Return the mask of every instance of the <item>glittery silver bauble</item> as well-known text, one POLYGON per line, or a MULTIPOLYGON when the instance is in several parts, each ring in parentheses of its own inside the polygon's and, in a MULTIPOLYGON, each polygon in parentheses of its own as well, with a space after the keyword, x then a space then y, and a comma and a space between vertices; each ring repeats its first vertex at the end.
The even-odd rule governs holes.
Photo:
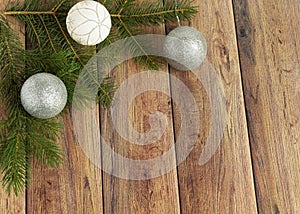
POLYGON ((164 42, 163 48, 165 57, 166 57, 169 64, 176 69, 184 71, 187 70, 191 70, 196 68, 201 65, 205 58, 207 51, 207 46, 206 41, 202 34, 196 29, 191 27, 185 26, 181 26, 183 27, 178 27, 171 31, 167 36, 164 42))
POLYGON ((51 118, 59 114, 64 108, 66 104, 67 100, 67 91, 65 86, 63 82, 57 77, 51 74, 47 73, 39 73, 34 75, 27 79, 22 87, 21 92, 21 102, 25 110, 31 115, 38 118, 45 119, 51 118))

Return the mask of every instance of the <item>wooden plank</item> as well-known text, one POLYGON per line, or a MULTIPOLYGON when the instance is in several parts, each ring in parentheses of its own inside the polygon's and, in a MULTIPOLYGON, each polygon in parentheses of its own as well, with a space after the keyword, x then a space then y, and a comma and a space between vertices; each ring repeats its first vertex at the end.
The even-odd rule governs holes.
POLYGON ((237 27, 242 72, 251 144, 256 185, 258 208, 261 213, 300 213, 300 164, 300 120, 299 107, 300 89, 299 85, 300 79, 300 5, 298 0, 283 0, 273 1, 269 0, 255 1, 234 0, 234 4, 237 27))
MULTIPOLYGON (((177 181, 176 170, 174 170, 169 173, 157 178, 142 180, 129 180, 118 178, 104 172, 103 182, 104 194, 104 207, 105 213, 179 213, 178 185, 177 181)), ((101 115, 102 135, 112 149, 125 157, 137 160, 154 158, 161 155, 171 147, 173 142, 172 119, 170 101, 169 96, 156 92, 146 92, 136 98, 129 113, 132 124, 135 129, 142 133, 149 131, 150 127, 148 122, 149 114, 155 111, 159 110, 167 116, 167 124, 170 124, 159 141, 150 145, 142 146, 135 145, 122 139, 115 130, 111 121, 111 117, 106 110, 102 110, 101 115)), ((125 65, 121 71, 116 72, 117 80, 117 84, 131 75, 138 72, 139 69, 134 62, 130 61, 125 65)), ((158 81, 157 84, 168 89, 168 83, 158 81)), ((163 164, 169 164, 175 166, 176 163, 174 151, 174 156, 170 163, 160 163, 163 164)), ((124 167, 131 167, 128 164, 124 167)), ((136 84, 132 87, 138 87, 136 84)), ((164 70, 168 69, 165 66, 164 70)), ((143 84, 147 84, 145 81, 143 84)))
MULTIPOLYGON (((26 208, 25 191, 24 192, 19 194, 17 198, 14 193, 8 194, 5 190, 1 184, 0 189, 0 213, 9 213, 7 214, 14 213, 24 213, 26 212, 26 208)), ((19 36, 21 41, 25 48, 25 38, 24 31, 25 33, 25 28, 24 24, 20 23, 16 20, 12 18, 9 18, 10 25, 19 36)), ((9 1, 7 0, 1 0, 0 3, 0 11, 3 11, 9 1)), ((5 109, 0 109, 0 120, 4 119, 5 117, 5 109)), ((1 177, 0 175, 0 179, 2 179, 1 177)))
MULTIPOLYGON (((146 180, 132 180, 115 177, 108 173, 103 173, 104 203, 104 209, 105 213, 129 213, 180 213, 177 177, 176 169, 160 177, 146 180)), ((124 157, 136 160, 146 160, 157 157, 168 151, 173 144, 174 139, 173 132, 172 111, 169 93, 164 95, 160 92, 148 91, 136 97, 132 103, 128 111, 129 118, 124 118, 120 117, 118 121, 125 120, 129 120, 135 130, 141 133, 148 132, 151 128, 148 120, 150 115, 156 111, 162 112, 166 117, 167 127, 162 137, 156 142, 149 145, 136 145, 129 141, 124 140, 115 129, 113 124, 110 112, 106 109, 101 109, 101 134, 111 149, 124 157)), ((113 77, 118 85, 134 75, 145 70, 138 66, 132 59, 120 65, 120 69, 116 69, 113 73, 113 77)), ((150 81, 146 81, 141 78, 138 84, 128 83, 132 91, 142 84, 147 86, 145 88, 151 87, 150 81)), ((164 82, 157 79, 156 85, 169 92, 170 90, 169 81, 164 82)), ((163 26, 146 29, 148 33, 155 33, 164 34, 163 26)), ((167 164, 175 167, 176 160, 174 151, 169 163, 161 163, 162 165, 167 164)), ((165 64, 159 71, 165 72, 168 78, 168 69, 165 64)), ((131 130, 124 127, 125 134, 131 135, 131 130)), ((149 80, 153 80, 155 73, 149 73, 149 80)), ((124 167, 126 171, 132 165, 126 165, 124 167)), ((117 163, 113 163, 114 167, 113 170, 118 167, 117 163)), ((126 164, 122 159, 120 165, 126 164)), ((112 156, 112 153, 102 155, 112 156)), ((121 99, 127 100, 126 96, 121 99)), ((128 110, 122 109, 126 112, 128 110)))
MULTIPOLYGON (((212 64, 221 83, 226 99, 227 115, 218 115, 225 116, 227 121, 223 139, 219 147, 213 157, 205 165, 199 165, 199 158, 207 139, 211 126, 212 116, 211 118, 212 110, 210 107, 208 96, 201 83, 192 72, 175 71, 171 68, 171 73, 184 82, 189 88, 195 97, 200 113, 200 132, 198 136, 197 142, 188 158, 178 167, 178 171, 180 190, 180 200, 182 213, 244 213, 256 213, 256 203, 252 172, 250 150, 248 137, 240 72, 234 22, 233 11, 231 1, 227 0, 221 1, 206 1, 196 0, 193 4, 198 5, 199 12, 189 25, 201 31, 206 38, 208 46, 207 60, 212 64)), ((174 105, 174 114, 175 130, 176 136, 180 135, 180 127, 181 121, 178 106, 174 105)), ((171 92, 175 93, 177 85, 171 83, 171 92)), ((207 147, 213 149, 212 143, 207 147)), ((211 73, 206 75, 212 77, 211 73)), ((214 90, 211 84, 211 90, 214 90)), ((219 93, 213 92, 219 96, 219 93)), ((205 72, 213 72, 209 70, 205 72)))
MULTIPOLYGON (((27 209, 28 213, 95 213, 103 213, 102 202, 102 180, 101 171, 98 167, 91 163, 82 150, 81 146, 77 142, 74 136, 70 114, 67 112, 63 118, 64 124, 64 129, 62 138, 58 141, 66 155, 65 160, 63 165, 57 169, 50 169, 46 168, 35 161, 33 161, 33 168, 31 174, 32 182, 28 189, 27 198, 27 209)), ((85 115, 81 118, 76 117, 82 121, 82 130, 89 129, 89 124, 84 122, 97 115, 99 115, 98 110, 91 115, 85 115)), ((97 135, 91 136, 95 139, 97 135)))
MULTIPOLYGON (((149 180, 140 180, 136 181, 132 180, 121 179, 108 174, 104 173, 103 183, 104 193, 104 205, 105 213, 179 213, 179 203, 176 170, 174 170, 163 176, 149 180)), ((113 150, 126 157, 134 159, 148 159, 156 157, 167 151, 173 142, 172 119, 170 101, 169 97, 158 92, 146 92, 136 98, 132 105, 129 115, 133 126, 136 130, 142 133, 150 130, 148 120, 149 114, 155 111, 159 110, 167 116, 167 124, 170 124, 162 137, 158 142, 145 146, 138 146, 124 140, 118 134, 114 129, 110 116, 106 110, 102 110, 101 115, 102 135, 107 142, 109 142, 113 150)), ((132 75, 140 71, 134 62, 130 61, 125 65, 121 71, 116 72, 117 79, 117 84, 132 75)), ((168 83, 162 82, 156 82, 162 87, 169 88, 168 83)), ((170 163, 175 167, 176 162, 174 153, 173 161, 170 163)), ((167 71, 167 66, 163 68, 167 71)), ((144 82, 143 84, 148 84, 144 82)))

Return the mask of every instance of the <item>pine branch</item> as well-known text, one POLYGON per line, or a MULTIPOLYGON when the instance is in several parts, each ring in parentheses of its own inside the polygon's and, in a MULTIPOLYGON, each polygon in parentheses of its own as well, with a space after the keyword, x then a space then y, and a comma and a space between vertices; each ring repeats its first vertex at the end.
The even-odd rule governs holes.
MULTIPOLYGON (((2 182, 8 192, 12 190, 17 194, 23 190, 29 180, 27 174, 30 167, 29 157, 32 156, 51 167, 56 167, 62 160, 62 153, 55 141, 62 125, 54 119, 44 120, 35 119, 25 112, 21 104, 19 96, 21 88, 25 80, 33 73, 43 69, 45 67, 50 67, 46 61, 38 62, 43 65, 38 66, 38 63, 34 63, 36 53, 29 51, 24 51, 20 41, 9 26, 5 17, 0 15, 0 31, 1 35, 0 40, 0 74, 1 78, 0 85, 0 95, 2 100, 6 107, 8 118, 0 123, 0 164, 3 174, 2 182), (26 67, 26 62, 32 62, 27 65, 36 65, 37 67, 31 70, 30 66, 26 67), (40 130, 43 126, 43 131, 40 130)), ((48 62, 51 66, 57 60, 52 60, 48 62)))
POLYGON ((127 25, 132 26, 139 26, 144 25, 144 26, 164 24, 166 20, 168 21, 177 22, 176 13, 182 21, 189 21, 193 15, 197 13, 196 7, 191 6, 191 1, 186 0, 179 2, 177 6, 174 2, 167 6, 159 4, 161 2, 156 3, 152 3, 147 1, 144 1, 139 4, 135 4, 128 6, 125 5, 126 9, 122 10, 122 13, 115 14, 111 14, 113 21, 117 22, 119 21, 115 19, 122 19, 127 25))
MULTIPOLYGON (((97 47, 102 48, 120 39, 130 37, 134 40, 134 36, 139 34, 140 32, 136 26, 155 25, 163 24, 167 21, 176 22, 176 13, 182 21, 189 21, 197 11, 194 6, 191 6, 191 1, 187 0, 181 1, 177 6, 173 3, 167 6, 164 6, 159 3, 150 3, 146 0, 145 0, 137 4, 135 0, 103 0, 98 2, 100 2, 104 4, 110 12, 112 19, 112 23, 113 27, 111 33, 115 37, 113 38, 110 36, 97 47)), ((87 56, 84 52, 88 51, 86 49, 81 52, 82 47, 74 42, 73 41, 64 30, 65 28, 65 19, 67 12, 75 2, 71 0, 60 0, 58 1, 52 0, 48 7, 38 10, 40 4, 38 0, 26 0, 23 6, 15 6, 4 13, 7 15, 13 15, 23 21, 27 24, 30 37, 33 41, 33 43, 39 44, 50 43, 50 48, 65 47, 72 51, 80 63, 84 65, 92 54, 87 56), (50 36, 39 39, 37 35, 50 35, 50 36), (48 27, 43 24, 44 18, 48 20, 44 22, 47 23, 48 27), (60 29, 52 32, 47 28, 56 29, 60 29), (40 21, 36 21, 37 15, 40 19, 40 21), (59 41, 52 41, 56 39, 59 41)), ((135 52, 139 50, 143 55, 142 57, 138 57, 137 61, 148 68, 156 70, 160 64, 154 57, 148 55, 138 42, 133 42, 136 44, 130 44, 130 49, 135 52)), ((108 87, 104 87, 100 84, 98 84, 102 99, 102 103, 110 103, 111 97, 109 97, 113 89, 108 87)), ((97 79, 91 76, 95 80, 97 79)))

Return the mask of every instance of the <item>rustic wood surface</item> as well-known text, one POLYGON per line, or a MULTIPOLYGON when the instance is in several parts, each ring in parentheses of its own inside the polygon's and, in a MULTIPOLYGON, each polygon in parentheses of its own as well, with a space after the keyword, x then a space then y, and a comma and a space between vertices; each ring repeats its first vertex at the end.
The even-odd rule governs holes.
POLYGON ((250 1, 234 0, 234 4, 240 56, 248 123, 253 163, 258 209, 260 213, 300 213, 300 164, 300 113, 300 89, 299 85, 300 81, 300 4, 299 0, 275 0, 250 1))
MULTIPOLYGON (((241 0, 195 0, 193 4, 198 5, 199 12, 190 23, 183 23, 201 31, 206 38, 208 46, 207 59, 215 69, 226 98, 226 126, 221 144, 212 158, 204 165, 198 165, 200 155, 205 145, 210 128, 212 118, 208 95, 200 81, 190 72, 182 72, 170 69, 165 64, 160 70, 181 80, 192 91, 200 111, 200 130, 195 147, 187 159, 175 169, 160 177, 148 180, 134 181, 117 178, 101 170, 88 159, 76 139, 70 111, 62 119, 65 125, 62 136, 58 141, 66 155, 64 164, 58 169, 48 169, 32 160, 33 168, 30 173, 31 183, 27 190, 16 198, 13 194, 9 195, 0 187, 0 213, 34 213, 38 214, 75 213, 85 214, 100 213, 142 213, 182 213, 186 214, 215 213, 279 213, 296 214, 300 213, 300 91, 300 0, 263 0, 259 1, 241 0)), ((173 144, 180 133, 181 116, 179 106, 171 100, 171 94, 179 87, 171 81, 156 81, 161 88, 170 91, 169 95, 151 91, 137 96, 129 109, 129 119, 134 129, 141 133, 150 131, 149 115, 157 110, 165 114, 167 127, 163 135, 157 143, 144 146, 135 145, 123 139, 114 128, 109 110, 100 108, 89 114, 82 114, 80 120, 85 121, 95 117, 101 134, 113 150, 126 157, 137 159, 148 159, 164 154, 173 144)), ((119 85, 131 76, 144 70, 131 60, 121 65, 111 74, 119 85)), ((144 29, 150 33, 165 34, 175 27, 175 23, 168 23, 164 26, 144 29)), ((25 26, 11 19, 11 24, 25 44, 25 26)), ((94 133, 88 139, 100 142, 99 134, 94 133)), ((82 133, 90 129, 90 124, 82 122, 82 133)), ((174 151, 174 156, 168 164, 176 166, 177 157, 174 151)), ((0 9, 3 9, 8 0, 0 0, 0 9)), ((1 118, 5 118, 5 109, 1 109, 1 118)), ((96 146, 87 149, 102 151, 96 146)))

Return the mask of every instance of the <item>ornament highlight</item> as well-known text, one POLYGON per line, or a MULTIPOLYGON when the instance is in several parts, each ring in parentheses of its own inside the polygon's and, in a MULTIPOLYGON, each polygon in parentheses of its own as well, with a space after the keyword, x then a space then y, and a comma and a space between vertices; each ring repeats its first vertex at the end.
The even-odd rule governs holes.
POLYGON ((63 82, 59 78, 54 75, 47 73, 39 73, 32 76, 26 80, 22 87, 21 92, 21 102, 25 110, 31 115, 37 118, 44 119, 52 118, 58 115, 64 108, 67 102, 67 90, 63 82))
POLYGON ((80 44, 85 45, 92 46, 98 44, 104 40, 109 35, 111 27, 111 18, 109 13, 107 9, 103 5, 98 2, 91 0, 84 0, 74 5, 69 11, 66 20, 66 24, 67 30, 70 35, 74 40, 80 44))
POLYGON ((207 50, 207 46, 206 41, 202 34, 197 29, 190 27, 186 26, 182 26, 176 28, 169 33, 166 38, 163 45, 163 50, 169 64, 174 68, 178 70, 184 71, 194 69, 200 66, 204 60, 206 56, 207 50), (170 58, 175 59, 177 60, 171 60, 170 58))

